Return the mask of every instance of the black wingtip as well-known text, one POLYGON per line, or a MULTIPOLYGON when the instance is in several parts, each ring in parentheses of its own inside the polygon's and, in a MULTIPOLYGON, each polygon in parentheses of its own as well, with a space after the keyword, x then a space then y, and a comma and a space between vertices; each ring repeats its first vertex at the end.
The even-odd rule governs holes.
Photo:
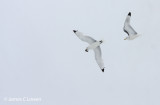
POLYGON ((88 52, 88 49, 85 49, 86 52, 88 52))
POLYGON ((100 70, 102 70, 102 72, 104 72, 104 68, 100 70))
POLYGON ((129 11, 128 16, 131 16, 131 12, 130 13, 129 11))
POLYGON ((78 31, 74 30, 72 31, 75 33, 78 31))

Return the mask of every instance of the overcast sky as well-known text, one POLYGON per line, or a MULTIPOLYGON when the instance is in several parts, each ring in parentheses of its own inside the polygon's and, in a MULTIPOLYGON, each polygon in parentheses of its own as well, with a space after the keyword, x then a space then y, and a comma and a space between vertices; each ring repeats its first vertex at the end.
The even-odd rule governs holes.
POLYGON ((160 105, 160 25, 160 16, 159 12, 160 8, 160 0, 75 0, 1 0, 0 3, 0 104, 3 105, 80 105, 160 105), (73 33, 73 29, 78 30, 98 40, 104 39, 105 41, 101 46, 105 69, 104 73, 102 73, 95 60, 93 51, 86 53, 85 49, 88 45, 87 43, 83 42, 73 33), (123 39, 128 35, 123 32, 123 25, 128 12, 132 12, 131 24, 134 28, 141 36, 131 42, 123 39), (9 102, 4 100, 4 98, 22 98, 24 97, 32 97, 30 98, 40 97, 42 100, 38 102, 9 102))

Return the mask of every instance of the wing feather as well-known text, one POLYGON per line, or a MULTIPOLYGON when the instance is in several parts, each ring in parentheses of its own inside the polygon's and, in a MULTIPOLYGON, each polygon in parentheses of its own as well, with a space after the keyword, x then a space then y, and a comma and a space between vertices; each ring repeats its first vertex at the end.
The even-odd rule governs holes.
POLYGON ((94 49, 95 54, 95 58, 97 63, 101 69, 102 70, 104 70, 104 65, 102 57, 101 50, 100 46, 98 46, 98 47, 94 49))
POLYGON ((124 29, 123 27, 124 32, 126 32, 129 36, 132 35, 136 35, 137 33, 132 27, 130 24, 131 13, 129 11, 129 13, 126 18, 124 25, 124 29))
POLYGON ((78 31, 75 33, 79 39, 90 44, 94 43, 95 41, 96 43, 96 40, 89 36, 82 35, 84 34, 78 31))

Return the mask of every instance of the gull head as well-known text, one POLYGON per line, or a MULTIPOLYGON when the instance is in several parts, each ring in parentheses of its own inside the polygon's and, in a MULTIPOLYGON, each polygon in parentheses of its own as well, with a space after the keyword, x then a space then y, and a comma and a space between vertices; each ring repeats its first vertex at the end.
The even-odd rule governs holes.
POLYGON ((139 34, 134 34, 136 35, 132 35, 125 38, 124 40, 133 40, 138 37, 142 35, 139 34))
POLYGON ((79 30, 73 30, 74 34, 75 33, 79 30))

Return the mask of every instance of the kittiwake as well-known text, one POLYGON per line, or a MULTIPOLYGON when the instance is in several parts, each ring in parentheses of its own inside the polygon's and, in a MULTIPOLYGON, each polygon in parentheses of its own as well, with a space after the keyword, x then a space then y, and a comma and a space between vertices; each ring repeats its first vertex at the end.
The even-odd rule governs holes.
POLYGON ((83 41, 88 43, 90 45, 84 50, 87 52, 91 49, 93 49, 95 53, 95 58, 97 63, 102 71, 103 73, 104 71, 104 67, 105 69, 104 65, 101 52, 100 44, 104 43, 103 42, 103 40, 98 41, 89 36, 82 35, 84 34, 82 33, 77 30, 73 30, 73 31, 77 36, 79 39, 83 41))
POLYGON ((129 36, 124 39, 125 40, 132 40, 139 36, 140 36, 131 26, 130 24, 131 12, 129 12, 126 18, 123 29, 125 33, 126 32, 128 35, 129 36))

